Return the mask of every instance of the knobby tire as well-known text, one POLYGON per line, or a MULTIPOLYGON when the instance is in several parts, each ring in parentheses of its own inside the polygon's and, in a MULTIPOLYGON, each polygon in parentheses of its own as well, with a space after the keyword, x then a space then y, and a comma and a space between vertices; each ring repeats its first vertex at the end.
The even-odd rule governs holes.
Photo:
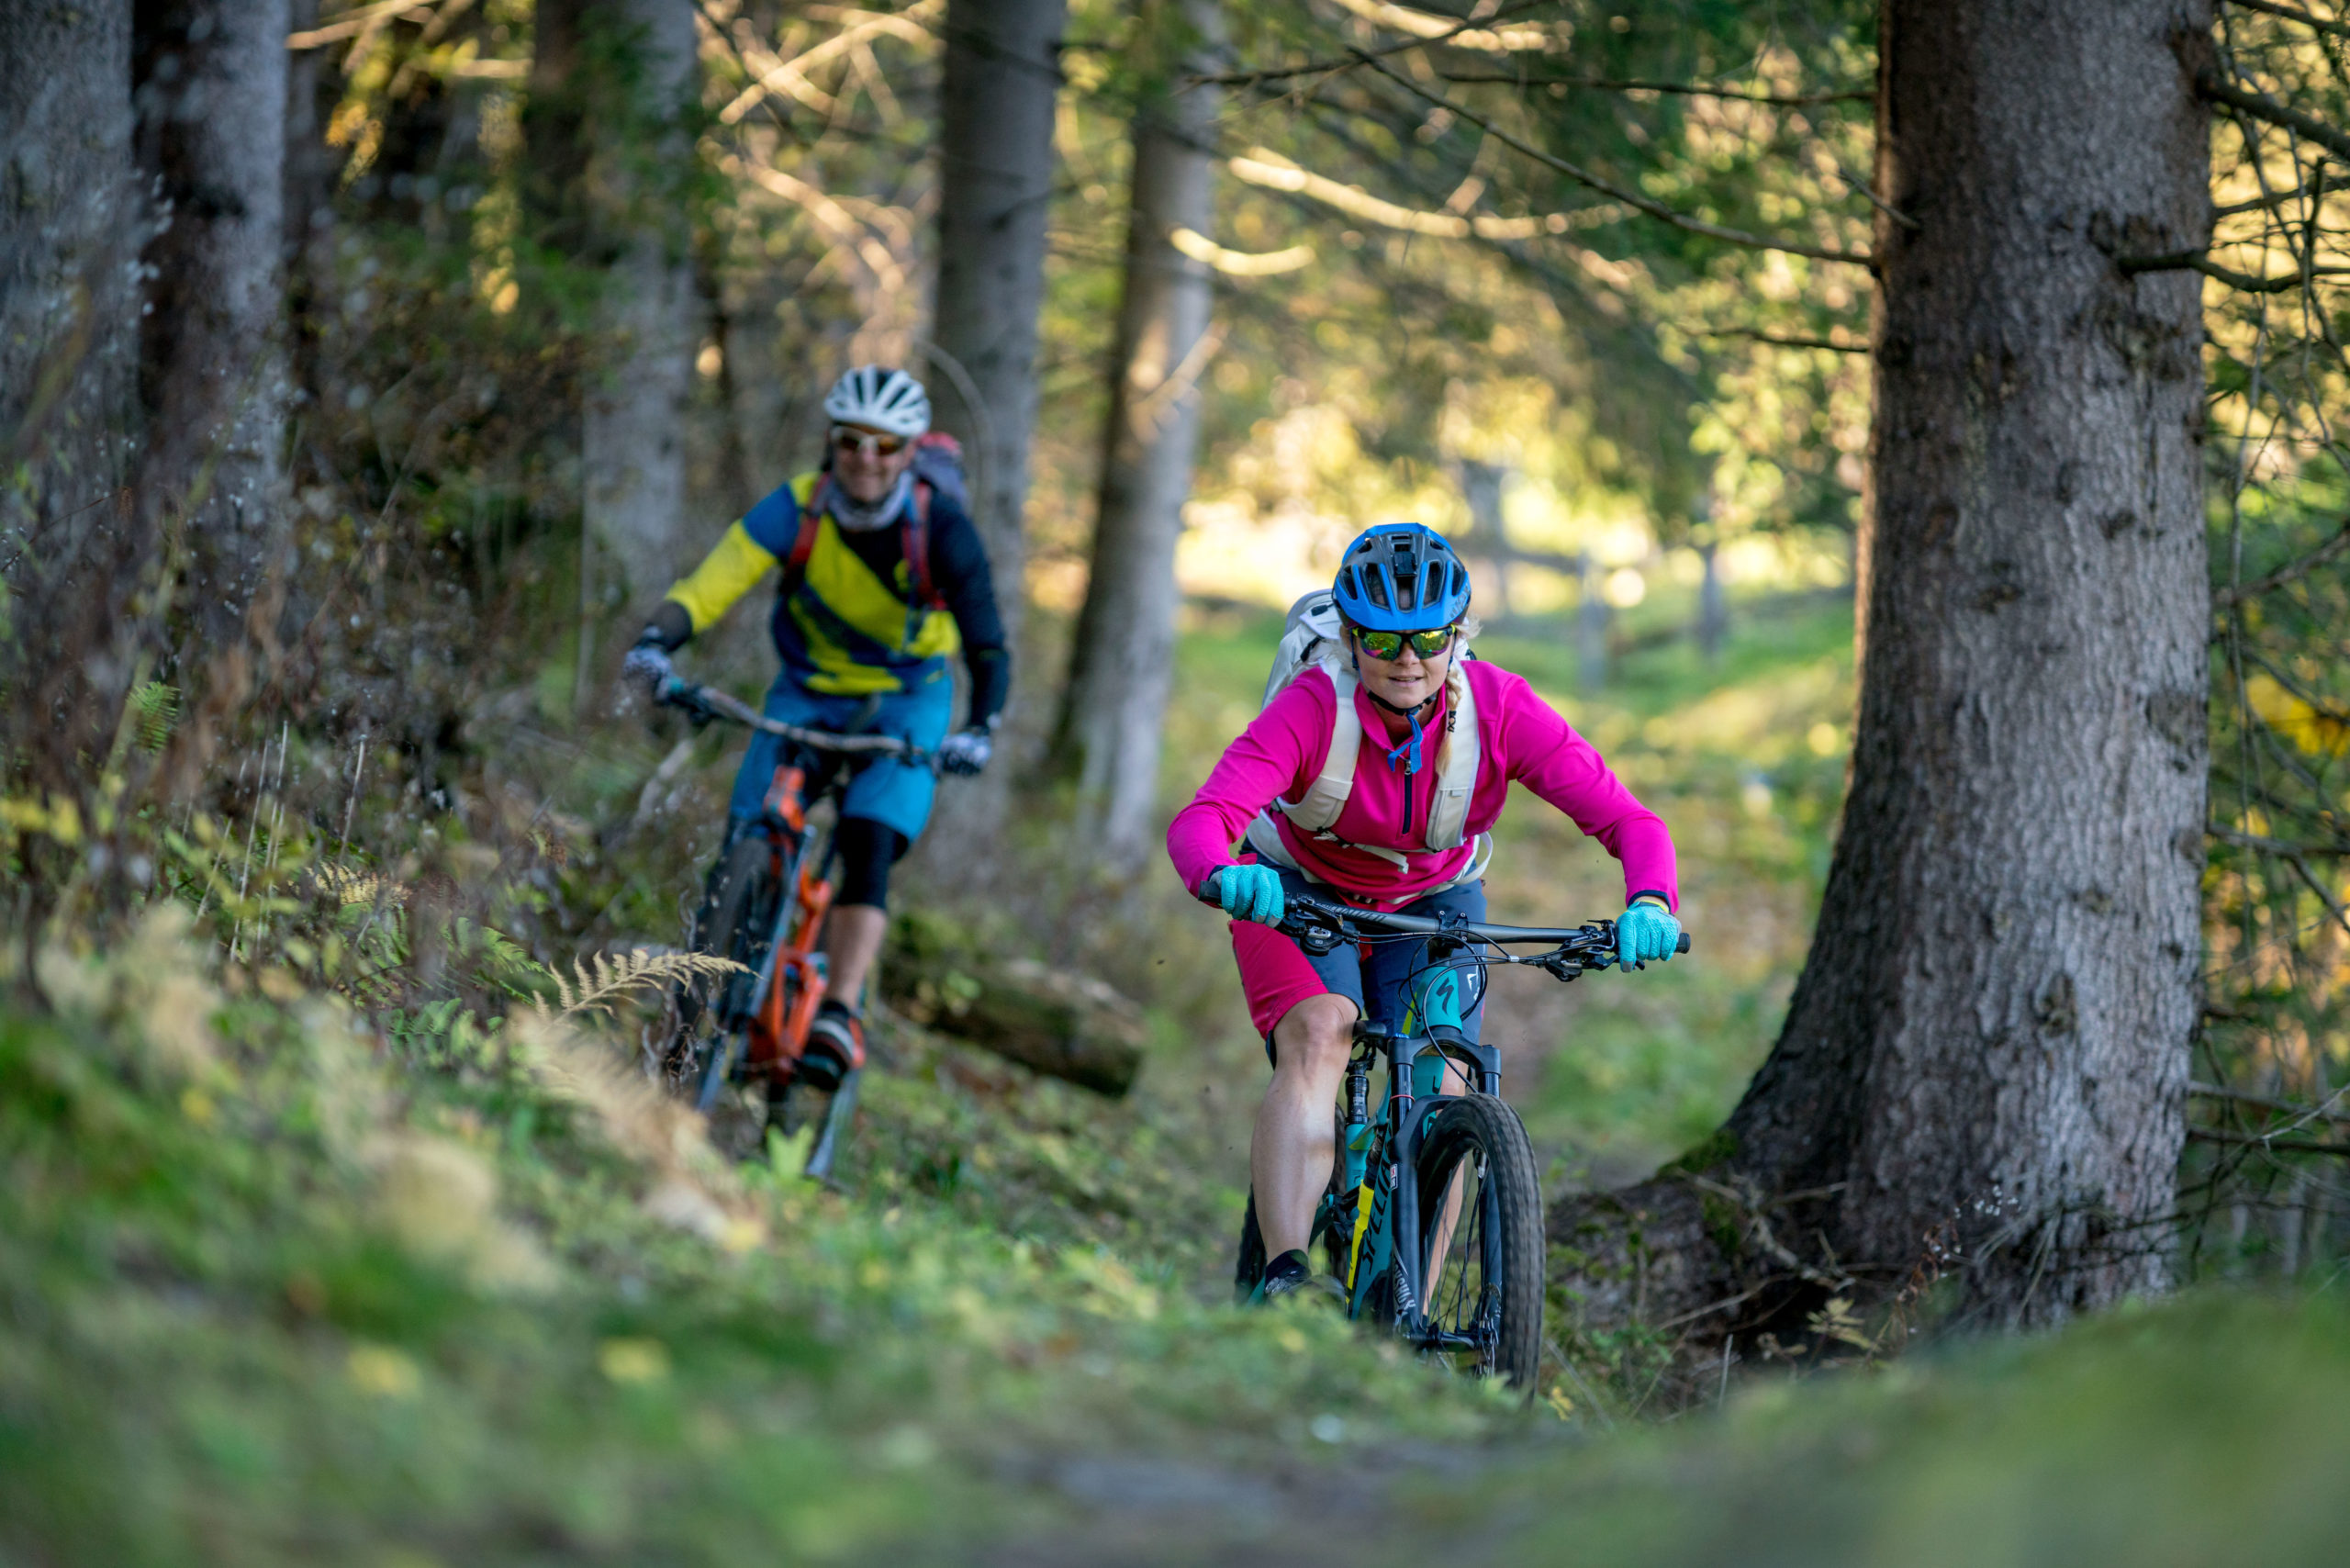
POLYGON ((1498 1097, 1473 1092, 1450 1101, 1430 1118, 1414 1159, 1424 1237, 1433 1239, 1440 1222, 1445 1197, 1456 1173, 1466 1172, 1462 1208, 1449 1238, 1446 1253, 1421 1271, 1427 1308, 1433 1327, 1470 1334, 1497 1307, 1498 1321, 1475 1369, 1532 1393, 1541 1356, 1545 1268, 1545 1239, 1538 1171, 1529 1140, 1516 1112, 1498 1097))
POLYGON ((672 1071, 680 1085, 691 1084, 696 1108, 707 1114, 717 1104, 747 1030, 751 994, 773 930, 782 884, 772 873, 773 850, 764 834, 744 835, 729 852, 711 897, 707 921, 698 923, 694 948, 731 958, 749 971, 727 976, 706 1000, 697 991, 680 990, 680 1038, 673 1051, 672 1071))

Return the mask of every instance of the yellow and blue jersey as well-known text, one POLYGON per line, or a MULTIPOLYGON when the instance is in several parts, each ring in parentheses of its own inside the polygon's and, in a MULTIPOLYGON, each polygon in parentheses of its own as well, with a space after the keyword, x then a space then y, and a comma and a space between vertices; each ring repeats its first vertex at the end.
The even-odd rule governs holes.
MULTIPOLYGON (((983 548, 968 518, 947 498, 933 495, 926 512, 927 561, 936 602, 924 602, 905 554, 903 518, 885 527, 854 532, 841 529, 828 510, 819 518, 805 565, 781 584, 770 627, 787 674, 806 691, 825 695, 854 696, 914 690, 946 678, 946 660, 960 648, 973 670, 972 722, 982 722, 1001 705, 1009 673, 1002 629, 983 548)), ((699 566, 667 593, 698 633, 722 616, 771 569, 788 562, 822 476, 811 471, 768 495, 734 523, 699 566)))

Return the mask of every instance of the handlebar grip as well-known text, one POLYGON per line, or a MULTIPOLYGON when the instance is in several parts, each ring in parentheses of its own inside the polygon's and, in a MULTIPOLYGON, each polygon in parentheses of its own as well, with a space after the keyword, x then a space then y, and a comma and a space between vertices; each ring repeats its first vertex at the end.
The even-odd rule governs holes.
POLYGON ((1217 874, 1212 872, 1192 893, 1195 900, 1212 907, 1222 909, 1222 904, 1217 874))
POLYGON ((1676 954, 1687 954, 1691 949, 1690 935, 1684 931, 1679 935, 1675 949, 1676 954))

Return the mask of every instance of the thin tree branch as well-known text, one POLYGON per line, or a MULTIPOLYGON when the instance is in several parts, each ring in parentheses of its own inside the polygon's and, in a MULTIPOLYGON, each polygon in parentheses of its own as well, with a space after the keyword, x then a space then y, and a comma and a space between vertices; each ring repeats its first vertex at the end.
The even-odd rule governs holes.
POLYGON ((2190 1125, 2186 1130, 2190 1140, 2284 1152, 2312 1153, 2350 1158, 2350 1144, 2227 1132, 2218 1129, 2190 1125))
POLYGON ((1496 126, 1492 120, 1442 95, 1427 90, 1369 55, 1360 55, 1363 62, 1420 98, 1480 129, 1503 144, 1573 180, 1684 230, 1751 248, 1865 267, 1874 266, 1874 257, 1867 252, 1833 249, 1762 236, 1691 218, 1636 191, 1616 184, 1573 163, 1535 147, 1496 126))
MULTIPOLYGON (((2296 186, 2291 190, 2266 195, 2214 208, 2213 217, 2218 219, 2262 209, 2281 207, 2304 196, 2321 193, 2325 187, 2321 180, 2296 186)), ((2327 167, 2322 160, 2317 168, 2318 174, 2322 175, 2327 167)))
MULTIPOLYGON (((2315 855, 2336 858, 2350 857, 2350 845, 2298 845, 2287 841, 2218 825, 2206 828, 2210 835, 2226 844, 2279 856, 2315 855)), ((2232 1017, 2239 1014, 2229 1014, 2223 1015, 2232 1017)))
POLYGON ((2284 274, 2261 276, 2236 271, 2213 261, 2201 252, 2182 252, 2159 254, 2115 257, 2115 263, 2126 275, 2173 271, 2196 271, 2243 292, 2257 294, 2281 293, 2302 286, 2311 277, 2350 275, 2350 266, 2320 266, 2284 274))
POLYGON ((1843 342, 1826 338, 1792 334, 1777 334, 1755 329, 1726 328, 1692 332, 1693 336, 1704 338, 1742 338, 1779 346, 1828 350, 1842 353, 1865 354, 1872 352, 1867 344, 1843 342))
POLYGON ((1922 226, 1915 218, 1900 211, 1877 196, 1868 184, 1853 174, 1831 153, 1828 155, 1838 175, 1849 188, 1854 191, 1895 222, 1913 232, 1919 231, 1922 226))
POLYGON ((1490 25, 1501 19, 1501 12, 1463 22, 1452 17, 1420 11, 1383 0, 1335 0, 1338 6, 1376 27, 1407 33, 1422 42, 1452 41, 1453 47, 1480 51, 1510 53, 1528 50, 1546 50, 1560 39, 1538 26, 1498 29, 1490 25))
POLYGON ((2214 594, 2215 608, 2226 609, 2245 599, 2264 594, 2306 575, 2350 548, 2350 521, 2346 521, 2340 530, 2307 554, 2245 584, 2220 588, 2214 594))
POLYGON ((2302 9, 2273 0, 2227 0, 2240 8, 2277 17, 2307 26, 2320 32, 2350 39, 2350 27, 2341 22, 2317 17, 2302 9))
POLYGON ((1619 93, 1645 92, 1737 100, 1774 106, 1799 107, 1836 102, 1871 101, 1874 90, 1856 89, 1800 95, 1779 95, 1703 84, 1519 74, 1498 72, 1470 73, 1438 70, 1435 73, 1444 81, 1463 84, 1511 84, 1530 87, 1561 87, 1619 93))
POLYGON ((2207 98, 2296 133, 2345 159, 2350 159, 2350 135, 2300 110, 2292 107, 2266 94, 2234 85, 2208 67, 2197 72, 2196 88, 2207 98))
POLYGON ((1519 4, 1505 7, 1490 17, 1474 21, 1464 20, 1449 31, 1434 38, 1409 37, 1403 41, 1369 51, 1354 50, 1345 57, 1312 62, 1300 66, 1185 76, 1181 84, 1185 88, 1201 85, 1246 86, 1310 75, 1326 75, 1351 70, 1370 60, 1447 42, 1454 37, 1534 7, 1544 0, 1520 0, 1519 4))
POLYGON ((2340 1091, 2325 1104, 2313 1104, 2252 1093, 2217 1085, 2190 1081, 2187 1092, 2189 1097, 2223 1101, 2299 1117, 2305 1121, 2322 1121, 2333 1124, 2350 1123, 2350 1118, 2329 1109, 2329 1105, 2341 1098, 2340 1091))

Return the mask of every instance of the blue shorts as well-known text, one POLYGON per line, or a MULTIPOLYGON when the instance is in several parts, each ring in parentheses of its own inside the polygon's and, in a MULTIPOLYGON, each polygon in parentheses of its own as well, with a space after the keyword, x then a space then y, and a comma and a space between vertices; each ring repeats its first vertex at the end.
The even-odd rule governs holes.
MULTIPOLYGON (((841 814, 878 823, 912 841, 920 835, 930 813, 937 780, 928 767, 911 766, 894 757, 854 758, 841 814)), ((924 750, 934 750, 948 730, 953 697, 951 683, 941 679, 911 692, 882 693, 874 718, 859 732, 899 737, 924 750)), ((780 676, 765 698, 764 711, 769 718, 810 728, 846 732, 857 726, 874 698, 822 695, 805 691, 787 675, 780 676)), ((732 817, 746 820, 757 816, 785 744, 780 737, 755 731, 738 772, 729 809, 732 817)))
MULTIPOLYGON (((1236 932, 1267 935, 1312 969, 1324 991, 1348 998, 1366 1020, 1390 1027, 1399 1026, 1405 1009, 1405 991, 1412 978, 1428 963, 1423 940, 1404 940, 1360 945, 1343 944, 1319 958, 1306 953, 1292 940, 1260 927, 1237 922, 1236 932)), ((1404 905, 1399 913, 1428 916, 1459 913, 1472 923, 1484 921, 1487 907, 1483 879, 1430 893, 1404 905)), ((1345 902, 1344 895, 1290 868, 1276 866, 1285 898, 1308 896, 1328 902, 1345 902)), ((1472 1041, 1481 1039, 1483 999, 1481 995, 1463 1021, 1464 1032, 1472 1041)), ((1272 1035, 1264 1036, 1269 1060, 1275 1056, 1272 1035)))

